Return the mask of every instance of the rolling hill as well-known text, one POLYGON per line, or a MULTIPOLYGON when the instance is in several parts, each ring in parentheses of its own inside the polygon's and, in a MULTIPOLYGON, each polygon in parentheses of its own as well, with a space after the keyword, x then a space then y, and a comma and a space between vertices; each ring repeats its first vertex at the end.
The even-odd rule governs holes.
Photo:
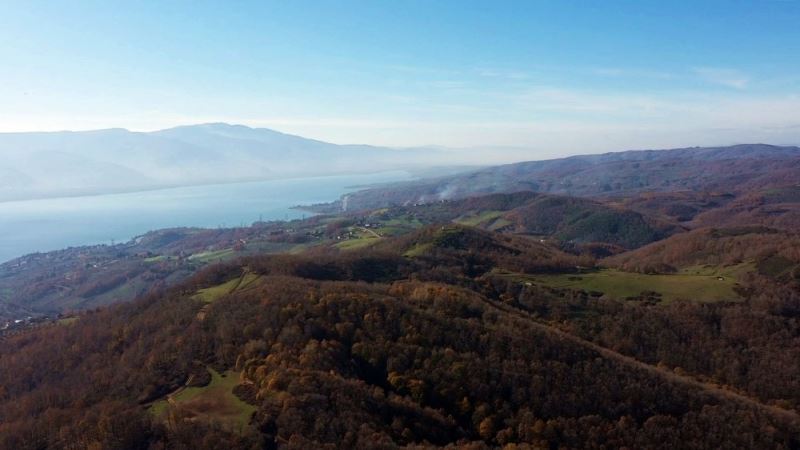
POLYGON ((632 210, 590 199, 530 192, 516 192, 509 194, 493 194, 456 200, 393 207, 380 210, 377 216, 387 218, 396 217, 416 220, 422 223, 438 223, 453 222, 493 231, 544 237, 567 243, 578 244, 602 243, 625 248, 635 248, 684 230, 675 221, 651 217, 632 210))
MULTIPOLYGON (((503 260, 490 258, 491 271, 472 271, 467 264, 452 264, 451 256, 525 254, 515 238, 462 227, 428 228, 408 237, 401 246, 431 244, 423 257, 404 258, 375 251, 249 257, 211 267, 170 289, 161 289, 137 301, 88 313, 5 337, 0 352, 0 448, 61 448, 65 446, 109 448, 391 448, 598 447, 794 448, 800 441, 796 320, 755 303, 651 306, 634 301, 618 301, 502 276, 503 260)), ((529 250, 542 255, 546 247, 535 243, 529 250)), ((792 304, 778 294, 775 301, 792 304)))
POLYGON ((725 227, 746 225, 771 227, 789 230, 797 230, 800 223, 800 184, 777 186, 745 193, 721 207, 708 209, 697 214, 688 225, 694 227, 725 227))
POLYGON ((800 279, 800 236, 795 232, 788 232, 760 226, 745 226, 725 228, 702 228, 675 235, 661 241, 655 242, 635 250, 605 259, 604 264, 630 271, 645 273, 670 273, 690 267, 715 266, 732 266, 746 264, 751 264, 750 270, 767 276, 790 279, 800 279))

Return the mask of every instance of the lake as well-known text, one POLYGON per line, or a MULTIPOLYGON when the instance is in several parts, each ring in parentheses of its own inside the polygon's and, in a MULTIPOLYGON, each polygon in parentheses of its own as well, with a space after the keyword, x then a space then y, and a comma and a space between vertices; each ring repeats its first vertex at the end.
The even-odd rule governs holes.
POLYGON ((217 228, 248 225, 258 220, 279 220, 300 218, 310 213, 289 209, 293 206, 333 201, 343 194, 358 189, 357 186, 412 179, 411 174, 401 171, 363 175, 334 176, 184 187, 119 194, 6 202, 0 203, 0 263, 30 253, 56 250, 73 246, 127 241, 150 230, 180 226, 217 228))

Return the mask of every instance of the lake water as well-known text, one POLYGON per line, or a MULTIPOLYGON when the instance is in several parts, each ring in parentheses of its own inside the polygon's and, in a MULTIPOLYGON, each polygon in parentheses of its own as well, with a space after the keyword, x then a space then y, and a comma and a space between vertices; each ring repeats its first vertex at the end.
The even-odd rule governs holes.
POLYGON ((322 177, 186 187, 120 194, 8 202, 0 203, 0 262, 37 251, 43 252, 74 246, 125 241, 151 230, 182 226, 215 228, 248 225, 262 218, 266 220, 279 220, 300 218, 308 213, 290 209, 292 206, 333 201, 343 194, 355 190, 354 186, 412 179, 407 172, 398 171, 374 174, 322 177))

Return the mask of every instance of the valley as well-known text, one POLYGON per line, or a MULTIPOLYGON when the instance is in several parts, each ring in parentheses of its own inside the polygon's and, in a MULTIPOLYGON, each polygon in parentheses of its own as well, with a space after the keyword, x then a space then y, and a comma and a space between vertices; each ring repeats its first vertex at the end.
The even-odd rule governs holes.
POLYGON ((388 201, 376 208, 322 211, 331 206, 310 206, 317 213, 304 219, 263 221, 234 228, 177 228, 152 231, 126 243, 83 247, 26 256, 0 265, 0 312, 5 323, 0 354, 0 420, 4 446, 17 445, 36 428, 43 442, 58 442, 66 432, 107 443, 124 435, 128 446, 157 443, 304 448, 310 446, 487 448, 518 443, 547 446, 568 442, 575 446, 712 444, 719 447, 791 447, 800 442, 798 366, 800 299, 800 230, 793 218, 799 200, 780 178, 751 192, 717 191, 634 192, 612 196, 581 196, 515 190, 451 199, 388 201), (42 395, 60 395, 58 417, 40 409, 42 395), (72 418, 80 411, 91 419, 77 423, 72 418), (31 385, 10 374, 26 372, 31 385), (708 427, 726 431, 709 437, 708 427))

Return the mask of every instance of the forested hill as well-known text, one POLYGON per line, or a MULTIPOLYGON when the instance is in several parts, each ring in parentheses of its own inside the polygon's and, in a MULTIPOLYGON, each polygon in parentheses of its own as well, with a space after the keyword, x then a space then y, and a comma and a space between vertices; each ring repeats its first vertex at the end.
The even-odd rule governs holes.
POLYGON ((548 287, 535 274, 563 272, 580 279, 579 267, 587 263, 539 241, 458 226, 433 226, 356 251, 321 250, 299 255, 252 256, 211 267, 172 288, 159 290, 138 301, 84 314, 5 337, 0 348, 0 447, 17 449, 78 448, 210 448, 475 448, 796 448, 800 443, 799 297, 795 287, 754 278, 746 301, 714 303, 678 302, 654 306, 649 302, 622 300, 585 291, 548 287))
POLYGON ((178 229, 155 231, 126 243, 113 246, 92 246, 26 256, 0 265, 0 328, 7 322, 29 317, 48 316, 130 300, 164 284, 173 284, 207 264, 248 254, 300 251, 317 246, 330 246, 343 249, 376 243, 378 238, 404 234, 426 225, 456 223, 505 234, 535 235, 553 245, 569 245, 571 253, 593 250, 598 256, 635 248, 684 230, 681 226, 671 221, 591 200, 526 192, 513 194, 499 194, 456 201, 379 210, 359 215, 341 215, 313 217, 305 221, 257 223, 249 227, 216 230, 178 229))
MULTIPOLYGON (((610 199, 592 199, 528 192, 497 194, 454 200, 317 216, 301 221, 256 223, 251 226, 226 229, 175 229, 155 231, 125 244, 73 248, 50 253, 30 255, 0 265, 0 328, 16 320, 49 316, 130 300, 162 285, 172 285, 208 264, 245 255, 304 251, 317 247, 328 247, 340 250, 366 249, 394 236, 400 236, 431 224, 458 224, 508 236, 528 236, 574 255, 603 258, 656 242, 647 251, 627 253, 614 261, 601 261, 602 265, 641 272, 688 268, 687 262, 717 266, 721 264, 775 262, 775 249, 793 242, 792 236, 800 231, 800 198, 796 185, 740 194, 721 192, 685 191, 670 193, 645 193, 610 199), (705 239, 706 233, 724 238, 705 239), (687 230, 697 230, 685 236, 687 230)), ((792 257, 769 271, 784 270, 790 276, 796 258, 792 257)), ((630 287, 625 296, 637 295, 642 291, 630 287)), ((741 266, 744 271, 756 270, 751 266, 741 266)))
POLYGON ((746 193, 771 187, 800 184, 800 148, 775 146, 762 144, 749 144, 724 147, 690 148, 666 150, 643 150, 579 156, 543 161, 532 161, 492 167, 469 173, 411 183, 400 183, 350 194, 326 210, 354 210, 462 198, 481 194, 501 192, 532 191, 586 197, 611 197, 628 196, 644 192, 705 191, 746 193))

